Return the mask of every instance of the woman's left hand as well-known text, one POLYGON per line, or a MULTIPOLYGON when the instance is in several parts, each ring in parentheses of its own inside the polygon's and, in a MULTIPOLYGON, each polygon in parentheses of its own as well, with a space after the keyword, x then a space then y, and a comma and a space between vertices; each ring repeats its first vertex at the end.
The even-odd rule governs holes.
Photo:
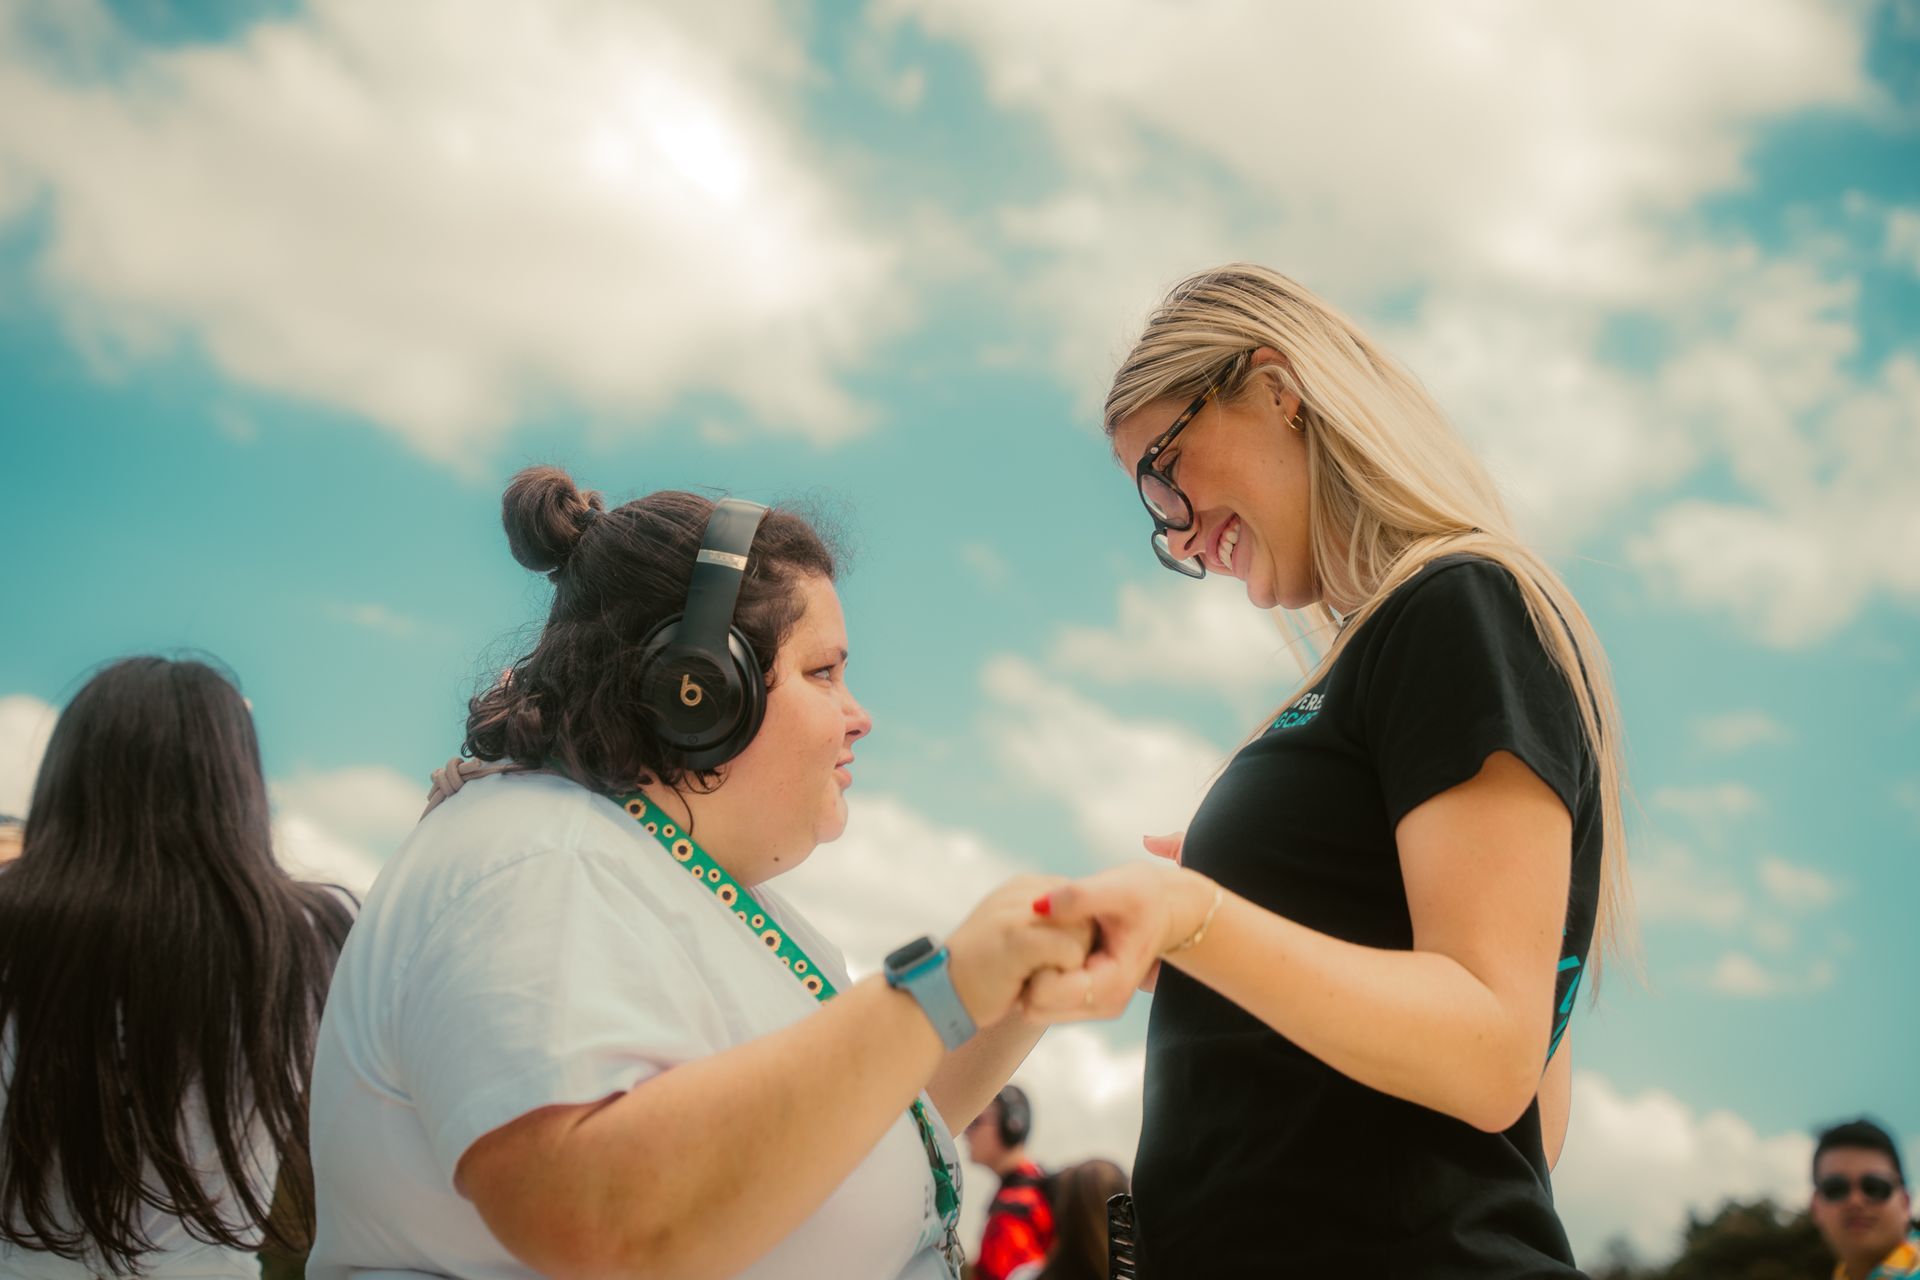
POLYGON ((1204 917, 1211 900, 1211 881, 1159 858, 1114 868, 1054 889, 1046 901, 1053 920, 1066 924, 1085 922, 1097 925, 1096 942, 1080 970, 1042 969, 1027 981, 1021 1003, 1031 1019, 1048 1022, 1114 1018, 1124 1011, 1134 991, 1167 950, 1190 936, 1204 917))

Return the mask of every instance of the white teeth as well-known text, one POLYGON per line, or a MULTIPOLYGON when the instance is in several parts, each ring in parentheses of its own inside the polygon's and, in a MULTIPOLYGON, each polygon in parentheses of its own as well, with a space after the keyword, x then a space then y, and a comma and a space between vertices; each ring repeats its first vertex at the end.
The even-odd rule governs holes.
POLYGON ((1217 555, 1221 564, 1230 569, 1234 552, 1240 533, 1237 522, 1225 532, 1219 541, 1217 555))

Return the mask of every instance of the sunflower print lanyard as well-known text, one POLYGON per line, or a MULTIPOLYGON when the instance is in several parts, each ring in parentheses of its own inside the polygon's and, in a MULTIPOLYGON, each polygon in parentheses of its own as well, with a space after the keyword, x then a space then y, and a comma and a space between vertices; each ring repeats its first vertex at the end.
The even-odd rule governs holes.
MULTIPOLYGON (((640 791, 612 795, 613 799, 704 887, 752 931, 815 999, 823 1003, 837 993, 830 980, 798 945, 737 881, 640 791)), ((950 1277, 959 1278, 965 1259, 958 1233, 959 1196, 953 1175, 942 1155, 924 1101, 917 1096, 909 1108, 921 1139, 934 1184, 934 1204, 943 1228, 937 1247, 950 1277)))

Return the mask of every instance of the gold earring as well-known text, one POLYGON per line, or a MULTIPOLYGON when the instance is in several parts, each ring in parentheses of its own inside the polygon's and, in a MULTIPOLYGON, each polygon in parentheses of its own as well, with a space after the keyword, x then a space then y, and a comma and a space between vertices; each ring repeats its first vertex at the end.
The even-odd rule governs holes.
POLYGON ((1288 424, 1292 429, 1298 432, 1303 430, 1300 410, 1296 410, 1296 413, 1289 419, 1288 424))

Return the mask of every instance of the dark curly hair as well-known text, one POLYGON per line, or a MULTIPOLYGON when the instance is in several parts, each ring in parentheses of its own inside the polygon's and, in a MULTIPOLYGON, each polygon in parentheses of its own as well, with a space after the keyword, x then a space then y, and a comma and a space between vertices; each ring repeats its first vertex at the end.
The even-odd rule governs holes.
MULTIPOLYGON (((691 777, 696 786, 711 786, 715 772, 694 773, 658 735, 656 715, 641 698, 640 642, 662 620, 682 610, 713 500, 685 491, 659 491, 607 511, 599 492, 580 490, 565 470, 537 465, 516 473, 503 495, 502 518, 512 555, 525 568, 547 574, 556 587, 550 614, 536 646, 470 702, 464 750, 482 761, 509 760, 532 769, 557 764, 578 781, 603 791, 625 791, 647 778, 675 788, 691 777)), ((805 610, 800 584, 806 576, 837 577, 836 556, 812 519, 775 506, 756 531, 735 609, 734 626, 744 635, 772 686, 775 656, 805 610)))

